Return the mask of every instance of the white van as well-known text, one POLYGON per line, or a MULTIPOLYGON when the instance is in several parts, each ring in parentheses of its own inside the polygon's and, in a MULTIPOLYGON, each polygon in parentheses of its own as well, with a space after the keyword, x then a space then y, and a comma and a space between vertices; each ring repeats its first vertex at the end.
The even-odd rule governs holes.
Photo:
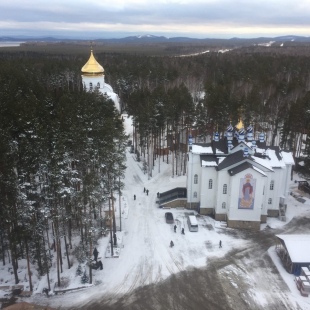
POLYGON ((198 230, 198 223, 196 217, 192 215, 188 216, 188 221, 187 219, 189 230, 189 231, 193 232, 197 232, 198 230))

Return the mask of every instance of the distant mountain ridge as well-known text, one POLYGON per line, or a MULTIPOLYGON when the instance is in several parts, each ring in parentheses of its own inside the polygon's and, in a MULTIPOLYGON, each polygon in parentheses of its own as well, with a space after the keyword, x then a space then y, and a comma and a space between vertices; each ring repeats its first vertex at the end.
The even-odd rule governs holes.
MULTIPOLYGON (((241 38, 235 37, 227 39, 217 38, 204 38, 178 37, 173 37, 169 38, 164 36, 159 36, 153 35, 147 34, 149 35, 141 35, 131 36, 120 38, 109 38, 107 39, 103 38, 93 39, 92 41, 96 42, 119 43, 153 43, 176 42, 200 42, 221 41, 223 42, 228 41, 259 42, 268 41, 283 42, 287 41, 306 42, 310 42, 310 37, 290 35, 274 37, 267 37, 241 38)), ((48 36, 47 37, 33 36, 0 36, 0 41, 21 41, 25 42, 34 41, 57 42, 66 41, 84 41, 87 39, 74 39, 69 37, 67 38, 60 38, 48 36)))

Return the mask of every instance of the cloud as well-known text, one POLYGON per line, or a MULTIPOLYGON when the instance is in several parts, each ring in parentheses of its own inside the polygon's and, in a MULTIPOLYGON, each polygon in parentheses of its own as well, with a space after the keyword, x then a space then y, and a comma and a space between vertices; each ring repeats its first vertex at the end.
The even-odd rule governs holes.
POLYGON ((170 33, 188 33, 192 32, 193 36, 211 32, 223 34, 224 32, 247 33, 261 31, 263 29, 283 34, 283 29, 290 34, 310 33, 310 2, 306 0, 300 0, 296 2, 289 0, 261 0, 257 1, 241 0, 159 0, 155 1, 143 0, 115 0, 111 1, 103 0, 75 0, 55 0, 50 2, 39 0, 14 0, 0 3, 0 28, 7 31, 21 29, 38 29, 55 32, 60 31, 112 31, 135 32, 144 31, 170 33))

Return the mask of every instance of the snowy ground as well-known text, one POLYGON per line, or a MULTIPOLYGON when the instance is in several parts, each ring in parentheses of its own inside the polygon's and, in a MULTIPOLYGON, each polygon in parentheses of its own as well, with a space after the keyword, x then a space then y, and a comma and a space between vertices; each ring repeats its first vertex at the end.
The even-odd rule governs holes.
MULTIPOLYGON (((283 301, 280 306, 271 309, 297 309, 310 310, 310 298, 301 297, 293 281, 294 277, 284 270, 276 253, 274 247, 269 248, 268 253, 283 279, 272 274, 276 273, 270 267, 270 281, 275 281, 274 285, 269 284, 268 277, 264 283, 261 270, 253 265, 253 257, 250 252, 255 249, 253 239, 245 237, 235 230, 224 228, 210 217, 202 216, 197 217, 199 228, 199 232, 189 232, 185 222, 186 216, 192 211, 181 209, 160 209, 156 203, 156 194, 178 186, 185 186, 185 176, 171 178, 171 165, 161 161, 159 174, 158 159, 154 168, 152 179, 142 172, 142 162, 137 162, 134 155, 127 151, 127 167, 125 179, 126 186, 121 199, 121 221, 122 231, 118 234, 122 244, 120 248, 120 256, 116 258, 106 258, 105 254, 109 243, 109 236, 102 237, 97 247, 103 264, 103 270, 94 270, 94 285, 89 288, 59 296, 52 296, 48 298, 41 294, 34 294, 29 301, 62 309, 71 308, 86 308, 90 301, 103 300, 113 303, 124 296, 132 296, 140 288, 149 284, 159 285, 169 279, 171 275, 176 275, 193 268, 206 269, 209 265, 216 266, 219 277, 225 280, 222 286, 227 289, 227 299, 232 309, 268 309, 267 305, 275 298, 283 301), (235 290, 240 295, 243 290, 247 292, 247 297, 250 301, 242 308, 239 303, 233 307, 235 295, 228 293, 235 290), (178 226, 175 234, 172 224, 166 224, 164 215, 167 211, 172 212, 178 226), (227 262, 231 256, 238 262, 232 264, 227 262), (172 239, 175 245, 170 249, 169 244, 172 239), (144 187, 149 190, 149 195, 143 192, 144 187), (183 227, 185 228, 185 235, 180 234, 183 227), (218 247, 221 239, 223 247, 218 247), (248 250, 249 254, 239 254, 248 250), (132 196, 136 194, 136 201, 132 196), (237 264, 242 261, 243 266, 237 264)), ((282 229, 295 217, 301 216, 310 217, 310 200, 305 197, 305 203, 298 202, 294 197, 290 197, 287 212, 287 222, 282 222, 277 219, 268 219, 267 224, 261 226, 262 230, 273 230, 282 229)), ((80 279, 75 276, 76 265, 69 270, 64 267, 63 277, 69 278, 71 287, 80 286, 80 279)), ((36 284, 37 292, 41 292, 41 288, 47 285, 43 279, 36 284)), ((120 221, 119 201, 115 202, 117 222, 120 221)), ((296 183, 292 182, 291 191, 298 192, 296 183)), ((130 133, 130 124, 125 117, 125 122, 130 133)), ((266 264, 269 258, 265 258, 262 264, 266 264)))

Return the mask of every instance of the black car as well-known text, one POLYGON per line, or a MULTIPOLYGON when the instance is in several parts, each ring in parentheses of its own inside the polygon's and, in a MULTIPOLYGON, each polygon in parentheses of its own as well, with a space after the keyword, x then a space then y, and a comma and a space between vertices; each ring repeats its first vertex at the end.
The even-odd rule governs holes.
POLYGON ((166 212, 165 215, 166 223, 171 224, 175 223, 174 222, 173 214, 170 212, 166 212))

